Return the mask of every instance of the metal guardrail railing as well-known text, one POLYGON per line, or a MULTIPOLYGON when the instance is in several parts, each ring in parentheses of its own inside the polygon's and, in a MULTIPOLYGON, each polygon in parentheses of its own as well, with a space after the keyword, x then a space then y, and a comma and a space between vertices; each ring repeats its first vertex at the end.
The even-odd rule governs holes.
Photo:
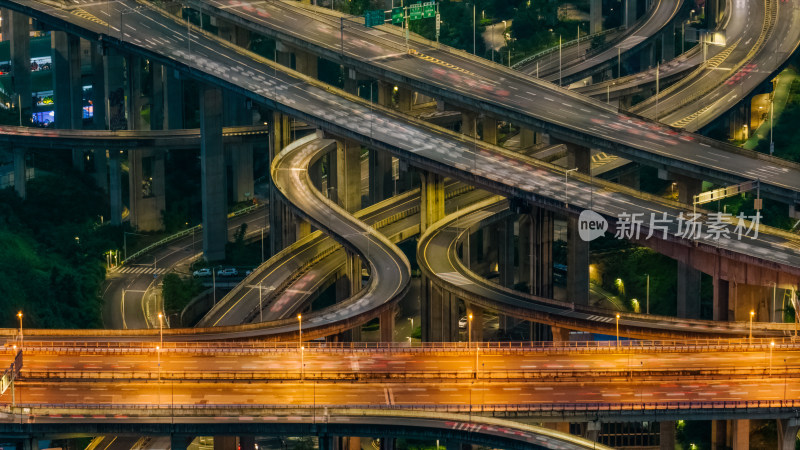
MULTIPOLYGON (((194 233, 202 230, 202 224, 198 225, 171 235, 164 238, 132 254, 132 255, 121 261, 120 266, 124 265, 149 252, 156 248, 186 236, 194 234, 194 233)), ((227 215, 228 219, 235 217, 251 212, 262 206, 263 205, 252 205, 231 213, 227 215)))
MULTIPOLYGON (((361 351, 368 352, 411 352, 418 353, 447 352, 472 352, 477 348, 481 353, 522 352, 593 352, 702 352, 717 351, 721 352, 768 351, 771 347, 775 350, 800 350, 800 340, 788 337, 780 339, 759 338, 672 340, 639 340, 601 341, 557 342, 548 341, 506 342, 407 342, 397 343, 375 342, 337 342, 303 341, 305 352, 329 353, 361 351)), ((184 353, 283 352, 298 352, 298 342, 231 341, 219 342, 193 341, 179 342, 164 341, 161 351, 169 353, 184 353)), ((70 351, 120 353, 126 351, 137 351, 141 353, 156 353, 157 333, 153 342, 126 341, 38 341, 25 339, 25 352, 66 352, 70 351)), ((15 350, 7 343, 4 352, 11 354, 15 350)))
MULTIPOLYGON (((561 46, 562 52, 564 48, 570 47, 585 42, 590 41, 596 37, 603 36, 616 32, 625 30, 625 26, 621 26, 619 27, 607 29, 593 34, 589 34, 566 42, 562 42, 561 46)), ((512 64, 512 68, 517 69, 526 64, 553 53, 559 51, 559 46, 554 46, 524 58, 516 63, 512 64)))
MULTIPOLYGON (((800 407, 800 399, 787 399, 783 400, 748 400, 645 402, 587 402, 496 404, 475 403, 471 404, 329 404, 305 405, 270 404, 202 404, 156 403, 127 404, 123 403, 73 403, 69 404, 47 403, 18 403, 13 407, 8 403, 0 403, 0 411, 11 413, 23 412, 33 415, 45 415, 51 411, 56 414, 58 410, 85 410, 87 414, 96 411, 125 411, 130 412, 141 411, 149 415, 156 411, 184 414, 191 412, 207 412, 218 416, 220 412, 226 412, 231 415, 237 415, 244 411, 251 411, 259 415, 271 410, 314 413, 323 409, 400 411, 489 413, 499 412, 534 413, 572 412, 582 413, 626 411, 633 412, 709 410, 756 409, 794 409, 800 407)), ((71 416, 67 420, 85 420, 85 417, 71 416)))

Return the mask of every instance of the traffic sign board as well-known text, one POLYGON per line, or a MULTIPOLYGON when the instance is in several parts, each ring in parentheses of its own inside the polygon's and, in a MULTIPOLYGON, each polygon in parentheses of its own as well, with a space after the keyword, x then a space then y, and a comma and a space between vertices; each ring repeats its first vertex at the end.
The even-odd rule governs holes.
POLYGON ((365 13, 365 27, 372 27, 384 24, 385 19, 385 15, 384 11, 380 10, 366 10, 365 13))
POLYGON ((423 8, 421 3, 410 4, 409 19, 412 20, 420 20, 423 16, 423 8))
POLYGON ((423 3, 423 12, 422 14, 423 18, 431 18, 435 16, 436 14, 436 6, 435 2, 432 1, 430 2, 423 3))
POLYGON ((402 23, 404 19, 404 8, 400 7, 397 7, 392 9, 391 14, 391 20, 393 24, 402 24, 402 23))

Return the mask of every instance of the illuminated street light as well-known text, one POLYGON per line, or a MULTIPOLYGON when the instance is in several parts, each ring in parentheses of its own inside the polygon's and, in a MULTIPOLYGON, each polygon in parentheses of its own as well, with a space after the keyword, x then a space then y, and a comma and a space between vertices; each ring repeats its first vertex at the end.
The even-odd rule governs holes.
POLYGON ((297 316, 298 321, 299 333, 299 345, 302 349, 302 316, 303 315, 299 314, 297 316))
POLYGON ((769 376, 773 375, 772 374, 772 359, 773 349, 775 345, 775 344, 774 340, 770 342, 770 347, 769 366, 769 376))
POLYGON ((619 324, 620 314, 616 314, 616 342, 618 348, 619 346, 619 324))
POLYGON ((24 350, 23 343, 24 343, 23 336, 23 327, 22 322, 23 314, 20 310, 17 314, 18 319, 19 317, 20 327, 20 351, 24 350))
POLYGON ((749 344, 752 345, 752 332, 753 320, 755 313, 752 309, 750 312, 750 317, 749 336, 749 344))

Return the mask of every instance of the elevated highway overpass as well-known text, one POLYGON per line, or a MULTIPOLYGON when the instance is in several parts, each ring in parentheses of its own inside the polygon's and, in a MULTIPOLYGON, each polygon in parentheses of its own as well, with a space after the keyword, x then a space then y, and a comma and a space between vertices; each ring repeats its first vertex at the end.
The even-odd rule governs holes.
POLYGON ((211 2, 196 6, 237 26, 271 37, 292 46, 342 64, 363 74, 405 86, 454 105, 547 133, 552 137, 619 155, 641 163, 723 184, 734 184, 748 179, 761 178, 765 182, 762 192, 792 204, 798 195, 792 181, 800 172, 795 164, 775 159, 765 159, 760 155, 699 136, 680 133, 684 140, 679 146, 659 137, 661 133, 673 131, 656 123, 631 117, 599 101, 593 101, 558 88, 548 83, 459 51, 413 36, 407 49, 403 34, 392 26, 382 26, 367 30, 358 23, 358 19, 348 18, 342 31, 341 19, 329 11, 289 2, 279 2, 256 5, 244 2, 211 2), (697 157, 711 152, 724 154, 726 158, 711 157, 712 161, 697 157), (649 131, 638 130, 637 122, 649 131), (603 124, 592 122, 601 117, 603 124))

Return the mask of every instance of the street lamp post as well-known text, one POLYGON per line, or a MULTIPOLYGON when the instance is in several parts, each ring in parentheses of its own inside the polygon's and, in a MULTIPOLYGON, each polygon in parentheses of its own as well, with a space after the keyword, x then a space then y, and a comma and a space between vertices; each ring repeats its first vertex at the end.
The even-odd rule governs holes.
POLYGON ((649 314, 649 295, 650 279, 649 274, 646 274, 646 314, 650 315, 649 314))
POLYGON ((23 318, 23 314, 20 310, 17 314, 18 319, 19 317, 20 329, 20 351, 24 351, 23 327, 22 318, 23 318))
POLYGON ((753 320, 755 313, 752 309, 750 312, 749 337, 749 345, 752 345, 752 332, 753 320))
POLYGON ((301 381, 304 380, 304 346, 300 346, 301 354, 301 381))
POLYGON ((157 346, 156 348, 157 352, 157 358, 158 378, 159 383, 160 381, 160 375, 161 369, 160 364, 160 360, 161 346, 157 346))
POLYGON ((473 315, 471 312, 468 316, 468 348, 471 348, 471 331, 473 315))
POLYGON ((616 314, 616 345, 618 348, 620 344, 619 337, 619 324, 620 314, 616 314))
POLYGON ((299 340, 298 342, 300 347, 302 348, 302 315, 300 314, 297 315, 298 322, 299 336, 299 340))
POLYGON ((158 313, 159 325, 160 344, 163 348, 163 313, 160 312, 158 313))

